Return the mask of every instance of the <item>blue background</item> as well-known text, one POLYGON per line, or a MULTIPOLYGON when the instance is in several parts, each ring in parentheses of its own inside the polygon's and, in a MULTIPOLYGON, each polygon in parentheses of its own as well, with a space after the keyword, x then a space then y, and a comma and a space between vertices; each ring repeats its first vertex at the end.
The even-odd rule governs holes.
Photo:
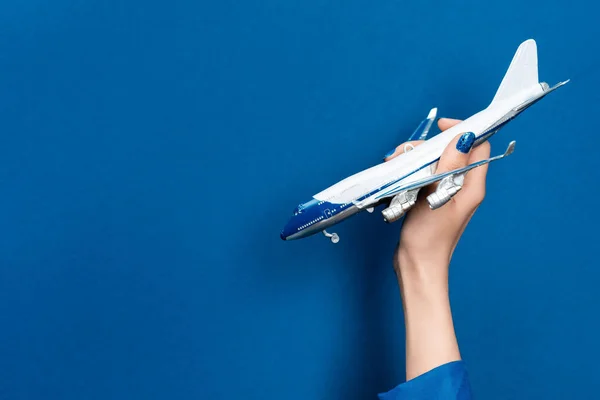
POLYGON ((295 206, 341 178, 378 162, 385 152, 404 140, 434 105, 442 116, 465 118, 489 104, 519 42, 531 37, 538 40, 541 79, 552 84, 570 77, 573 81, 523 114, 491 140, 496 153, 512 139, 519 141, 515 156, 490 168, 488 197, 465 232, 451 265, 451 293, 457 331, 476 397, 483 399, 544 399, 589 398, 600 390, 597 362, 599 357, 598 180, 598 79, 600 26, 596 6, 584 1, 420 2, 340 0, 234 1, 54 1, 32 0, 0 4, 0 398, 16 399, 367 399, 404 381, 402 310, 391 262, 399 225, 385 226, 379 213, 359 215, 339 226, 341 242, 335 247, 321 236, 283 243, 278 234, 295 206))

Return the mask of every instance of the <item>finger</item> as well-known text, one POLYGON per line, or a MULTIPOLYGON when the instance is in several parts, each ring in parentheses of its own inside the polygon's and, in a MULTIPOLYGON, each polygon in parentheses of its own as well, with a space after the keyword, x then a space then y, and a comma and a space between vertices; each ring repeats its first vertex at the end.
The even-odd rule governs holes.
POLYGON ((415 147, 419 145, 425 141, 422 140, 418 140, 414 141, 409 141, 402 144, 398 146, 394 149, 388 152, 384 157, 384 161, 388 161, 398 156, 411 148, 411 147, 407 145, 411 145, 413 147, 415 147))
POLYGON ((467 132, 458 135, 449 143, 442 154, 437 166, 436 174, 451 171, 466 166, 469 160, 469 154, 475 140, 475 135, 471 132, 467 132))
POLYGON ((457 119, 445 118, 440 118, 438 121, 438 126, 441 131, 444 131, 456 125, 462 121, 457 119))
MULTIPOLYGON (((485 196, 486 188, 486 178, 489 164, 485 164, 485 165, 472 169, 465 178, 463 188, 463 192, 468 194, 468 196, 473 204, 478 205, 482 202, 485 196)), ((469 164, 489 158, 491 147, 487 141, 472 150, 469 156, 469 164)))

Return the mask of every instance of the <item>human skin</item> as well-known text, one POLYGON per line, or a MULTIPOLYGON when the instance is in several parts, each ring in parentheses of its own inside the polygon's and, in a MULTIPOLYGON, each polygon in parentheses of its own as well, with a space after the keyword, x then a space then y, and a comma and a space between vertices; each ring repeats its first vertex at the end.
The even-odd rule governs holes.
MULTIPOLYGON (((401 231, 399 244, 394 255, 394 267, 399 283, 404 312, 406 336, 406 379, 410 380, 434 368, 449 362, 461 359, 454 328, 449 299, 448 282, 449 264, 455 248, 469 221, 485 197, 485 188, 487 164, 469 171, 465 178, 463 188, 447 204, 436 210, 431 210, 425 198, 435 189, 435 185, 422 189, 417 202, 407 214, 401 231)), ((439 161, 436 173, 450 171, 489 157, 490 153, 490 144, 486 142, 464 153, 455 148, 462 134, 458 134, 444 151, 439 161)), ((459 120, 443 118, 438 121, 438 125, 442 131, 458 124, 459 120)), ((390 160, 405 151, 402 143, 386 161, 390 160)), ((423 142, 415 141, 410 143, 416 146, 423 142)))

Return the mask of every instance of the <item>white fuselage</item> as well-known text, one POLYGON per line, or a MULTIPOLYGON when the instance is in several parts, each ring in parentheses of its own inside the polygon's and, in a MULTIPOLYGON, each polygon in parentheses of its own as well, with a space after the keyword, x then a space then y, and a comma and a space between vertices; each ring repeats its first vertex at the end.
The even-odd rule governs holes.
POLYGON ((536 98, 545 95, 545 88, 537 83, 519 91, 515 94, 500 101, 495 101, 486 108, 449 129, 442 132, 421 144, 389 161, 372 167, 353 175, 314 195, 312 200, 299 205, 281 233, 281 239, 288 240, 302 238, 324 230, 361 211, 373 207, 385 199, 390 198, 401 192, 407 184, 435 174, 437 162, 445 149, 455 136, 465 132, 472 132, 476 135, 475 145, 481 144, 524 109, 518 107, 537 101, 536 98))
POLYGON ((398 181, 382 190, 387 192, 415 180, 422 178, 435 172, 435 164, 446 147, 454 137, 461 133, 472 132, 476 135, 476 145, 486 140, 496 131, 486 132, 488 128, 504 116, 512 109, 533 97, 543 92, 542 87, 538 84, 499 104, 495 104, 477 113, 458 124, 421 144, 410 151, 405 152, 387 162, 377 165, 353 175, 320 192, 313 196, 316 200, 339 204, 355 202, 366 194, 373 193, 362 202, 369 203, 371 199, 380 195, 377 189, 383 187, 391 182, 398 181), (432 168, 423 168, 430 165, 432 168))

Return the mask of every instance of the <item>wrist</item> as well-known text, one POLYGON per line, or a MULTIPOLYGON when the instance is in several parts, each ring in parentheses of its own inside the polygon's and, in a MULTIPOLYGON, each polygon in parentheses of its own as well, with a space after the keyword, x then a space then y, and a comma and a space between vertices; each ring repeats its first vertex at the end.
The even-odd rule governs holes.
POLYGON ((394 256, 394 268, 399 280, 416 287, 439 286, 443 287, 447 289, 448 283, 449 257, 442 255, 445 253, 436 253, 429 251, 423 251, 411 252, 400 246, 394 256), (415 253, 420 256, 415 256, 415 253))

